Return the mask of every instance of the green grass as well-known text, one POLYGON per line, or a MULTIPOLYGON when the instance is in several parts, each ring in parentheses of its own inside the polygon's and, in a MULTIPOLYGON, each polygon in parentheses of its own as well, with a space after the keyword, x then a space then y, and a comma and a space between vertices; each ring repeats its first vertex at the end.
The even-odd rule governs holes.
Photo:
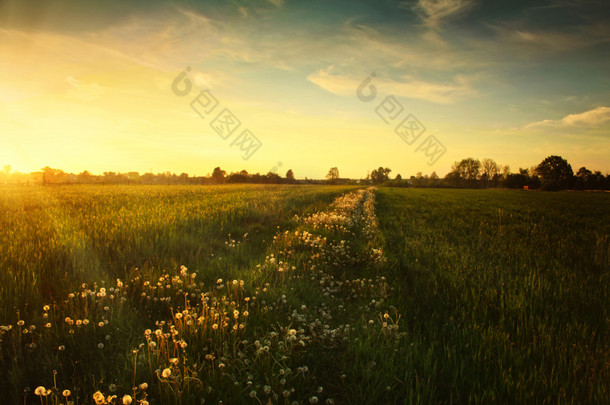
POLYGON ((273 403, 401 404, 406 403, 610 403, 609 195, 600 193, 546 193, 488 190, 381 189, 375 192, 346 186, 206 186, 106 186, 12 187, 0 189, 0 396, 11 403, 92 403, 94 392, 118 396, 109 402, 119 404, 125 395, 132 395, 134 404, 273 403), (34 395, 37 385, 50 389, 48 396, 34 395))
POLYGON ((250 240, 241 255, 234 255, 223 263, 223 274, 257 259, 278 226, 287 224, 294 215, 323 208, 346 187, 268 186, 61 186, 57 187, 5 187, 0 190, 0 311, 4 319, 11 319, 19 308, 22 312, 31 306, 37 310, 50 299, 57 299, 82 282, 109 280, 125 277, 132 268, 165 270, 187 263, 194 269, 204 269, 213 276, 220 271, 217 258, 211 254, 223 254, 225 243, 231 237, 240 241, 247 232, 250 240))
POLYGON ((609 403, 610 394, 610 269, 608 236, 610 232, 610 195, 602 193, 539 193, 506 191, 394 189, 383 189, 379 191, 377 208, 396 287, 393 303, 403 315, 408 334, 405 338, 406 356, 396 368, 402 381, 407 402, 609 403))

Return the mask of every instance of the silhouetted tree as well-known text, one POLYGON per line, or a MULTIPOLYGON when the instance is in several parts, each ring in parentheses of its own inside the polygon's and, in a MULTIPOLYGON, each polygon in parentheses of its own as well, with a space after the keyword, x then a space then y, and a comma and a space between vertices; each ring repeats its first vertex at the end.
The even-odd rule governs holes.
POLYGON ((221 184, 225 182, 225 178, 226 172, 219 167, 215 167, 213 171, 211 178, 213 183, 217 184, 221 184))
POLYGON ((293 182, 295 181, 295 177, 292 169, 289 169, 286 173, 285 177, 287 178, 285 179, 289 181, 287 182, 293 182))
POLYGON ((371 179, 374 184, 380 184, 389 179, 389 176, 388 176, 391 171, 392 170, 388 168, 384 168, 380 166, 379 168, 372 171, 370 175, 371 179))
POLYGON ((266 176, 266 183, 282 183, 282 179, 281 176, 274 172, 268 172, 266 176))
POLYGON ((536 174, 541 177, 541 185, 544 190, 557 190, 566 188, 570 186, 573 178, 573 172, 569 163, 563 157, 552 155, 543 160, 535 169, 536 174))
POLYGON ((334 167, 330 168, 328 173, 327 173, 326 177, 330 183, 334 183, 339 177, 339 171, 337 167, 334 167))
POLYGON ((492 159, 487 158, 482 160, 481 165, 481 180, 483 187, 489 187, 490 183, 497 175, 499 171, 499 168, 496 162, 492 159))
POLYGON ((454 162, 450 172, 445 177, 446 182, 450 185, 457 186, 462 186, 473 187, 477 185, 477 180, 479 176, 480 168, 480 161, 473 158, 462 159, 460 162, 454 162))

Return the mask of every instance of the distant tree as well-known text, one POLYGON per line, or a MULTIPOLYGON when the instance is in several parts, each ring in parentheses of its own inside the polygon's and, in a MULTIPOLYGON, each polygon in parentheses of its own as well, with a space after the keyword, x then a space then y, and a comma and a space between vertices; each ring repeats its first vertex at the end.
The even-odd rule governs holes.
POLYGON ((225 178, 226 172, 219 167, 215 167, 213 171, 211 178, 213 183, 217 184, 221 184, 225 182, 225 178))
POLYGON ((45 167, 40 170, 43 172, 43 184, 48 184, 56 182, 59 182, 64 173, 62 170, 58 169, 54 169, 48 166, 45 167))
POLYGON ((132 183, 135 182, 139 182, 141 181, 141 177, 138 171, 131 171, 131 172, 126 173, 127 181, 132 183))
POLYGON ((504 179, 508 178, 506 177, 511 173, 510 170, 510 166, 508 165, 504 165, 502 168, 502 178, 504 179))
POLYGON ((582 167, 577 171, 576 176, 580 178, 585 179, 593 174, 592 173, 592 172, 585 167, 582 167))
POLYGON ((468 158, 462 160, 459 164, 460 171, 463 175, 462 177, 470 181, 475 181, 478 179, 481 165, 479 160, 476 160, 472 158, 468 158))
POLYGON ((481 164, 480 161, 473 158, 462 159, 460 162, 454 162, 450 172, 444 177, 447 183, 454 186, 462 186, 471 187, 476 186, 480 171, 481 164))
POLYGON ((389 179, 389 176, 388 176, 391 171, 392 170, 388 168, 384 168, 380 166, 379 168, 372 171, 370 175, 371 179, 374 184, 380 184, 389 179))
POLYGON ((422 172, 417 172, 415 176, 411 176, 411 179, 410 177, 411 182, 414 187, 425 187, 426 183, 426 180, 423 175, 422 172))
POLYGON ((496 162, 492 159, 487 158, 482 160, 481 165, 481 181, 484 187, 488 187, 490 185, 490 181, 496 177, 499 172, 499 167, 496 162))
POLYGON ((111 183, 117 183, 118 181, 117 174, 114 172, 104 172, 103 175, 104 182, 111 183))
POLYGON ((92 175, 88 172, 90 171, 85 170, 77 175, 77 181, 80 183, 90 183, 92 180, 92 175))
POLYGON ((293 182, 295 181, 295 177, 292 169, 289 169, 286 173, 285 177, 289 182, 293 182))
POLYGON ((535 172, 541 179, 542 188, 546 190, 557 190, 569 187, 573 178, 573 172, 569 163, 563 158, 559 156, 553 155, 546 158, 535 168, 535 172))
POLYGON ((599 171, 592 172, 585 167, 581 167, 576 174, 576 186, 581 189, 592 190, 601 190, 606 188, 605 185, 606 179, 603 174, 599 171))
POLYGON ((281 176, 274 172, 268 172, 266 176, 266 182, 269 183, 273 183, 277 184, 282 183, 282 179, 281 176))
POLYGON ((402 178, 401 174, 397 174, 395 178, 395 180, 400 181, 402 180, 402 178))
POLYGON ((521 173, 517 174, 509 173, 506 178, 503 182, 503 186, 507 188, 513 188, 520 189, 527 185, 528 185, 528 176, 521 173))
POLYGON ((593 177, 593 173, 585 167, 580 167, 576 174, 576 179, 577 185, 579 189, 591 189, 591 181, 593 177))
POLYGON ((435 171, 433 171, 430 175, 428 182, 428 187, 439 187, 441 184, 439 177, 435 171))
POLYGON ((327 174, 326 177, 328 180, 328 181, 332 183, 336 181, 339 177, 339 171, 337 167, 332 167, 327 174))

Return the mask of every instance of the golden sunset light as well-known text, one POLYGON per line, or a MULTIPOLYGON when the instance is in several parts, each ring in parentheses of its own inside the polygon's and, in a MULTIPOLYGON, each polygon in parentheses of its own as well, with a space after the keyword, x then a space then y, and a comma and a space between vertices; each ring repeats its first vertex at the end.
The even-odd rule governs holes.
POLYGON ((0 0, 0 405, 160 405, 609 404, 610 392, 610 1, 600 0, 0 0))

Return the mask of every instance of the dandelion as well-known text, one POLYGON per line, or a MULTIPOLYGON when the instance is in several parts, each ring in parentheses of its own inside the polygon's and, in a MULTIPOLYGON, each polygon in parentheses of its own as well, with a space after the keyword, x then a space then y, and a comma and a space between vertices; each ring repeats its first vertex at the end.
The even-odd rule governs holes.
POLYGON ((50 306, 49 305, 45 305, 44 307, 43 305, 43 309, 45 312, 50 310, 50 306))
POLYGON ((310 404, 314 404, 318 403, 318 399, 317 396, 313 396, 309 398, 309 402, 310 404))
POLYGON ((257 394, 255 390, 252 390, 249 394, 250 398, 255 398, 257 394))
POLYGON ((117 386, 113 383, 109 385, 109 391, 111 392, 115 392, 117 387, 115 387, 117 386))
POLYGON ((19 320, 17 323, 18 326, 22 326, 26 323, 22 320, 19 320))
POLYGON ((62 391, 62 395, 65 397, 69 397, 71 395, 71 391, 67 389, 66 389, 62 391))
POLYGON ((104 344, 102 343, 98 343, 97 347, 99 348, 97 349, 102 349, 104 348, 104 344))
POLYGON ((60 345, 58 348, 59 351, 63 351, 65 350, 65 346, 64 345, 60 345))
POLYGON ((98 391, 93 394, 93 398, 96 404, 100 405, 105 403, 105 399, 103 394, 99 391, 98 391))
POLYGON ((34 390, 35 395, 40 396, 45 396, 47 395, 47 391, 45 387, 43 386, 39 386, 34 390))
POLYGON ((125 405, 129 405, 131 404, 133 400, 131 396, 129 395, 124 395, 122 399, 122 403, 125 405))
POLYGON ((165 368, 162 372, 162 377, 165 378, 169 378, 171 375, 172 374, 171 369, 167 368, 165 368))
POLYGON ((139 386, 140 389, 142 390, 146 390, 148 387, 148 385, 145 381, 143 384, 142 382, 139 386))

